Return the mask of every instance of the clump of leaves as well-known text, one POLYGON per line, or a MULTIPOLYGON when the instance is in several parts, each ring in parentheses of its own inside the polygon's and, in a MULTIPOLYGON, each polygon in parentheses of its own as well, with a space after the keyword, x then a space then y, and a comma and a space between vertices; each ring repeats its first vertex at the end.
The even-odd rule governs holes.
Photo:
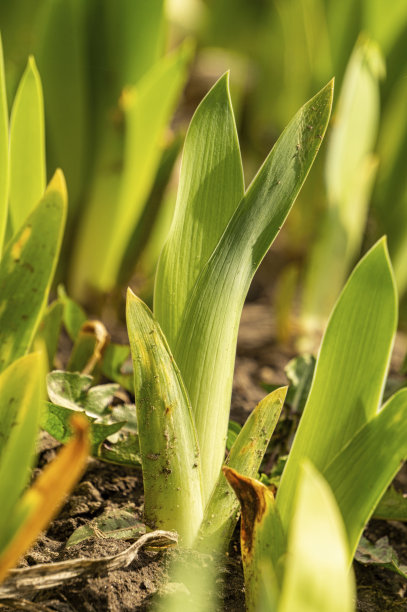
MULTIPOLYGON (((307 175, 320 146, 328 122, 332 99, 331 82, 300 110, 284 131, 248 189, 245 191, 238 139, 228 91, 228 77, 224 76, 216 84, 197 109, 188 131, 184 148, 178 197, 171 230, 159 260, 154 295, 154 314, 129 290, 127 305, 127 321, 134 368, 135 396, 145 494, 145 518, 148 524, 178 531, 184 545, 225 546, 236 520, 237 502, 229 492, 221 471, 225 452, 238 325, 244 301, 253 275, 284 221, 307 175)), ((228 458, 229 465, 251 477, 256 474, 281 410, 286 392, 284 388, 273 391, 258 405, 235 440, 228 458)))
POLYGON ((306 597, 312 610, 353 610, 351 578, 348 572, 364 527, 407 455, 407 389, 400 390, 383 403, 382 399, 397 323, 397 294, 385 240, 380 240, 363 258, 352 273, 331 315, 321 346, 310 391, 298 429, 282 475, 276 498, 258 482, 227 471, 227 476, 240 499, 242 506, 242 546, 246 550, 245 573, 248 582, 247 608, 255 611, 267 597, 275 603, 266 609, 282 611, 300 608, 301 597, 306 597), (324 518, 304 500, 313 498, 312 489, 318 481, 330 499, 324 518), (337 545, 330 541, 322 526, 330 512, 331 537, 337 538, 337 545), (267 498, 267 505, 259 502, 250 508, 247 500, 267 498), (269 587, 266 594, 259 578, 262 574, 269 587), (338 563, 333 573, 329 568, 333 562, 338 563), (322 573, 326 574, 322 581, 314 578, 322 573), (278 550, 275 546, 276 538, 282 543, 278 550), (307 512, 302 508, 304 502, 309 506, 307 512), (309 469, 315 476, 304 475, 309 469))

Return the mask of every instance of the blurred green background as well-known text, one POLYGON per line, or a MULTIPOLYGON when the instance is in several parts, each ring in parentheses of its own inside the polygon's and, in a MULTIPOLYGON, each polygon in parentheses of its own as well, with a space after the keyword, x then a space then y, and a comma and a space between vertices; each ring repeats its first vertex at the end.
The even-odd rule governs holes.
MULTIPOLYGON (((386 234, 401 298, 407 287, 407 67, 407 3, 403 0, 342 0, 116 0, 16 0, 0 3, 0 28, 3 40, 7 82, 10 105, 30 52, 35 56, 44 89, 48 177, 60 165, 67 177, 70 211, 63 258, 59 275, 75 298, 94 307, 129 281, 149 296, 155 264, 169 226, 175 200, 177 159, 191 114, 203 96, 222 73, 230 68, 231 90, 242 151, 247 184, 294 113, 335 75, 335 103, 331 126, 313 170, 273 250, 279 269, 268 257, 262 275, 283 294, 278 300, 294 306, 304 329, 310 331, 321 326, 354 264, 379 236, 386 234), (155 134, 148 170, 129 153, 131 123, 122 104, 129 86, 143 92, 156 74, 156 99, 139 106, 134 141, 143 138, 143 122, 155 134), (124 232, 112 222, 102 227, 109 210, 122 210, 123 186, 130 175, 135 179, 127 190, 126 208, 138 205, 138 212, 124 232), (174 48, 178 54, 171 80, 163 63, 174 48), (142 115, 143 108, 160 109, 166 104, 158 126, 153 115, 142 115), (104 251, 111 240, 113 253, 105 264, 104 251), (171 96, 164 103, 164 94, 176 79, 171 96), (103 282, 97 278, 108 268, 112 270, 103 282), (113 178, 106 189, 106 172, 113 178), (138 194, 140 181, 145 187, 138 194)), ((407 326, 407 301, 403 298, 401 322, 407 326)))

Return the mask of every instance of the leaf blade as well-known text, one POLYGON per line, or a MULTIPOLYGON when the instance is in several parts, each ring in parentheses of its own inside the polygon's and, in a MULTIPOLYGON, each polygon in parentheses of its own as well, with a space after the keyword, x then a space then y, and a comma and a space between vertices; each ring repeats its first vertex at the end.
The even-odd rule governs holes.
POLYGON ((198 276, 211 254, 244 193, 243 171, 234 117, 229 92, 228 74, 224 74, 212 88, 199 105, 189 126, 184 147, 176 207, 170 233, 160 257, 156 276, 154 298, 154 311, 171 347, 175 345, 185 307, 198 276), (188 258, 179 255, 188 252, 188 258))
POLYGON ((361 426, 374 417, 380 404, 397 322, 397 304, 394 281, 385 242, 382 238, 367 254, 356 267, 349 279, 332 313, 322 342, 311 389, 283 475, 277 498, 277 502, 284 522, 289 520, 291 500, 296 484, 299 463, 305 456, 325 475, 324 469, 361 426))
POLYGON ((146 305, 128 289, 127 308, 127 322, 134 369, 135 396, 145 492, 145 520, 161 528, 176 529, 185 543, 190 544, 195 537, 202 518, 202 504, 199 450, 188 398, 180 375, 161 330, 146 305))
POLYGON ((209 458, 203 467, 203 481, 206 500, 210 496, 223 460, 224 441, 226 437, 238 325, 244 301, 254 273, 278 232, 294 201, 308 173, 317 153, 328 122, 332 102, 333 82, 331 82, 305 105, 291 121, 272 150, 233 216, 208 262, 198 278, 186 309, 174 353, 188 391, 193 411, 202 455, 209 458))
POLYGON ((10 133, 10 188, 9 192, 10 204, 10 217, 14 231, 18 230, 43 195, 46 183, 45 146, 45 135, 43 101, 41 82, 39 74, 33 57, 30 57, 15 98, 11 114, 10 133))
POLYGON ((0 344, 0 371, 18 357, 28 352, 41 319, 54 273, 61 245, 66 213, 66 188, 62 172, 57 170, 40 202, 28 218, 26 222, 7 245, 0 266, 0 327, 2 331, 2 338, 0 344))
MULTIPOLYGON (((250 478, 256 477, 271 437, 279 418, 287 391, 287 386, 274 391, 265 397, 256 407, 250 415, 236 439, 224 465, 233 469, 243 476, 250 478)), ((239 501, 231 495, 225 476, 221 473, 212 495, 207 505, 198 537, 200 548, 205 550, 226 548, 233 533, 238 517, 239 501)))

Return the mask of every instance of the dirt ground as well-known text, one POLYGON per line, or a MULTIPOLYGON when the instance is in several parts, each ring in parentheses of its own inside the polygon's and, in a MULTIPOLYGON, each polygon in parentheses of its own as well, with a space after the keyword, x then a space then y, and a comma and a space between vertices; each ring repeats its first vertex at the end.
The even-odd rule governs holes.
MULTIPOLYGON (((57 517, 21 563, 22 567, 83 557, 96 558, 117 554, 130 546, 129 541, 98 537, 67 548, 65 543, 73 531, 106 511, 126 508, 142 521, 143 501, 141 470, 117 466, 90 459, 85 474, 57 517)), ((127 567, 76 579, 54 589, 32 592, 21 591, 19 601, 2 601, 0 608, 6 610, 17 609, 68 612, 120 612, 151 610, 151 603, 159 598, 174 555, 180 554, 173 550, 162 552, 145 550, 127 567)), ((259 383, 286 384, 284 369, 294 350, 289 344, 283 349, 275 345, 273 325, 267 300, 258 300, 245 307, 240 331, 232 403, 232 419, 242 422, 266 392, 259 383)), ((364 612, 407 610, 406 581, 396 574, 354 562, 358 593, 357 609, 364 612)), ((227 558, 217 561, 217 586, 220 591, 213 608, 223 612, 239 612, 244 610, 244 593, 243 576, 236 535, 227 558)), ((388 536, 402 563, 407 564, 407 526, 400 522, 370 521, 365 535, 373 542, 384 535, 388 536)), ((39 469, 55 457, 58 445, 48 434, 42 436, 39 469)), ((190 567, 198 567, 202 560, 199 555, 189 552, 185 563, 190 567)), ((282 444, 277 430, 274 445, 282 444)))

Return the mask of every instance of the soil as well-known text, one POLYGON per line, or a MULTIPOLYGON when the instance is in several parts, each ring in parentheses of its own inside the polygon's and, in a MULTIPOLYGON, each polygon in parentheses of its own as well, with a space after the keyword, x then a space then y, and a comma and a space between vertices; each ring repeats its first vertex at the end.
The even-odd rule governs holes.
MULTIPOLYGON (((97 538, 66 548, 66 541, 75 529, 108 510, 127 508, 142 521, 143 497, 141 470, 117 466, 90 459, 85 474, 55 520, 22 561, 22 567, 83 557, 94 558, 117 554, 127 548, 131 542, 109 538, 97 538)), ((179 559, 181 553, 175 549, 162 552, 144 549, 128 567, 79 579, 54 589, 32 593, 22 592, 20 601, 2 601, 0 608, 6 610, 18 609, 69 612, 123 612, 150 610, 153 599, 157 604, 163 596, 162 584, 168 576, 169 568, 175 557, 179 559)), ((286 384, 284 367, 294 354, 294 348, 288 345, 284 348, 275 344, 275 336, 267 298, 245 306, 240 330, 233 392, 231 417, 241 423, 265 393, 261 383, 286 384)), ((358 588, 357 610, 365 612, 407 610, 407 583, 397 574, 370 566, 363 566, 354 562, 358 588)), ((181 557, 188 568, 199 568, 200 564, 215 563, 217 570, 217 584, 221 593, 215 601, 213 610, 238 612, 244 610, 244 592, 243 577, 237 534, 225 559, 216 559, 190 552, 181 557)), ((398 522, 370 521, 365 534, 372 542, 386 534, 403 564, 407 564, 407 526, 398 522)), ((59 444, 47 434, 42 434, 38 470, 54 458, 59 444)), ((171 583, 170 587, 181 592, 185 587, 178 583, 171 583)), ((283 444, 277 430, 274 444, 283 444)), ((399 486, 406 488, 405 478, 399 480, 399 486)), ((184 606, 185 610, 197 608, 184 606)))

